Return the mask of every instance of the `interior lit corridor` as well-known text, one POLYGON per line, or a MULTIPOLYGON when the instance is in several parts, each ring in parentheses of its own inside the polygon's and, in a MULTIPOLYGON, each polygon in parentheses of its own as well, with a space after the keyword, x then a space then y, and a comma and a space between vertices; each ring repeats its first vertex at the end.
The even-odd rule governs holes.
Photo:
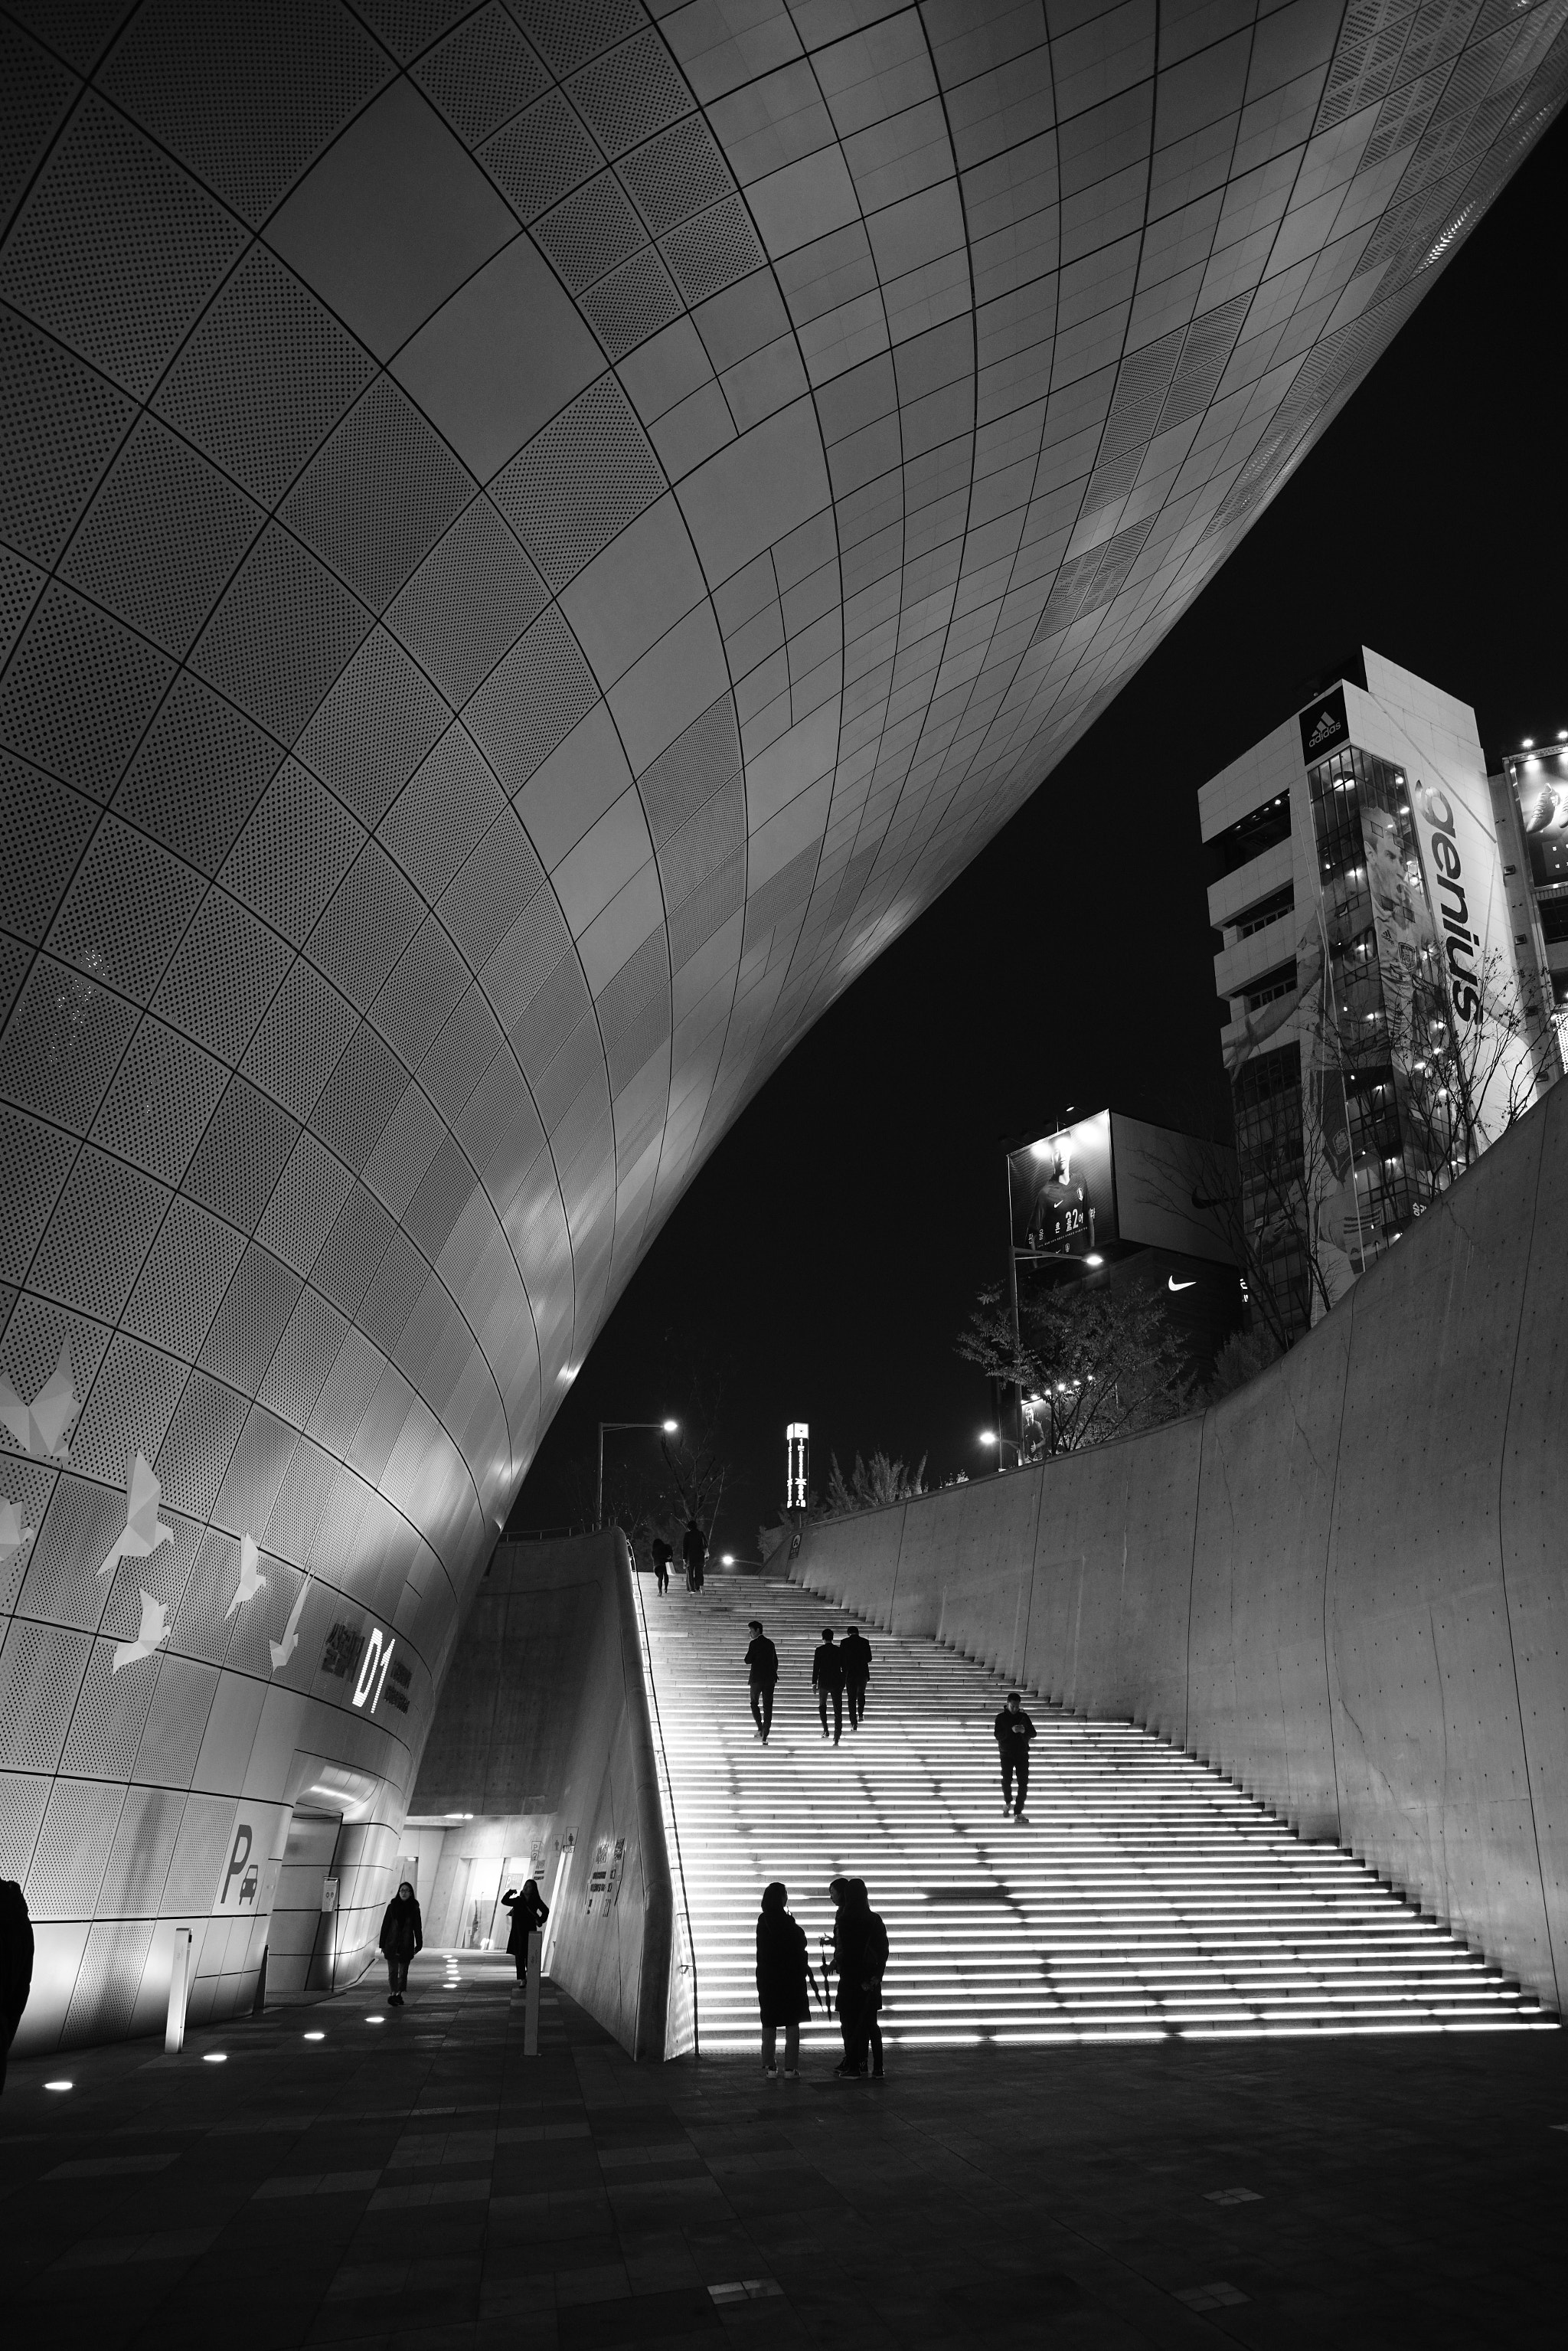
MULTIPOLYGON (((1277 1817, 1218 1774, 1127 1723, 1084 1721, 1025 1698, 1036 1725, 1026 1821, 1005 1817, 992 1725, 1009 1684, 932 1641, 898 1639, 866 1626, 873 1656, 866 1721, 836 1749, 823 1737, 810 1685, 811 1654, 826 1625, 841 1638, 852 1618, 789 1583, 720 1576, 695 1597, 678 1583, 662 1599, 647 1576, 638 1579, 664 1771, 689 1919, 700 2051, 710 2053, 755 2046, 754 1924, 763 1886, 782 1879, 815 1961, 833 1914, 826 1882, 835 1874, 863 1876, 892 1944, 882 2025, 889 2047, 1243 2038, 1315 2032, 1424 2032, 1517 2029, 1546 2022, 1535 2001, 1333 1845, 1302 1844, 1277 1817), (744 1656, 750 1616, 759 1615, 780 1656, 771 1740, 762 1745, 749 1712, 744 1656)), ((837 2027, 817 2009, 802 2042, 837 2048, 837 2027)))

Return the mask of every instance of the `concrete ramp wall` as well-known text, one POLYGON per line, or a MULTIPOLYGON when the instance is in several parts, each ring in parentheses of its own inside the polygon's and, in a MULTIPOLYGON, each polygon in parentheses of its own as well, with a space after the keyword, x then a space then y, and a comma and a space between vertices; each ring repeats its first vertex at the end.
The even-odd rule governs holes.
POLYGON ((1134 1439, 808 1531, 793 1574, 890 1629, 936 1636, 1083 1714, 1130 1718, 1225 1770, 1311 1837, 1340 1841, 1558 2007, 1568 1976, 1568 1084, 1498 1144, 1285 1360, 1208 1412, 1134 1439))
POLYGON ((657 1792, 629 1552, 618 1531, 569 1541, 498 1544, 446 1675, 410 1811, 416 1818, 470 1813, 476 1821, 524 1819, 547 1856, 538 1882, 549 1900, 562 1853, 569 1856, 549 1933, 551 1976, 635 2057, 664 2055, 672 1935, 672 1886, 657 1792))

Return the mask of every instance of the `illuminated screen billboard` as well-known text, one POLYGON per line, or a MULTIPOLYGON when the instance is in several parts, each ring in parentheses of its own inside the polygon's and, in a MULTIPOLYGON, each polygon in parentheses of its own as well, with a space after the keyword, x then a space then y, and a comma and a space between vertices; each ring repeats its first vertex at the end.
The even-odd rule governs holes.
POLYGON ((1104 1110, 1048 1134, 1009 1155, 1013 1249, 1025 1256, 1083 1256, 1118 1238, 1112 1169, 1111 1113, 1104 1110))
POLYGON ((1568 882, 1568 753, 1532 756, 1512 766, 1533 883, 1540 888, 1568 882))

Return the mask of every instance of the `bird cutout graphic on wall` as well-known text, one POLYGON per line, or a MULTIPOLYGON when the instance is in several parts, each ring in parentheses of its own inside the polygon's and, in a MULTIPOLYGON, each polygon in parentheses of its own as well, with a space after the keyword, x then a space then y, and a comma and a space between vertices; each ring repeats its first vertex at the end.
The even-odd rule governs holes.
POLYGON ((69 1457, 65 1437, 79 1408, 73 1386, 69 1333, 63 1342, 56 1369, 29 1403, 24 1403, 8 1378, 0 1373, 0 1424, 9 1430, 18 1445, 32 1454, 46 1458, 69 1457))
POLYGON ((116 1673, 124 1666, 151 1655, 169 1638, 171 1629, 165 1606, 142 1590, 141 1596, 141 1608, 140 1628, 135 1639, 116 1645, 112 1656, 111 1673, 116 1673))
POLYGON ((308 1587, 308 1578, 301 1585, 291 1610, 281 1641, 269 1641, 272 1667, 275 1672, 287 1662, 298 1645, 298 1628, 308 1587))
POLYGON ((110 1573, 122 1558, 145 1557, 163 1543, 172 1541, 172 1531, 157 1518, 161 1497, 161 1483, 140 1450, 133 1462, 128 1486, 126 1529, 110 1549, 99 1572, 100 1577, 110 1573))
POLYGON ((248 1604, 267 1583, 267 1576, 259 1573, 259 1559, 258 1547, 249 1533, 245 1533, 241 1541, 240 1570, 238 1584, 225 1614, 225 1621, 239 1608, 248 1604))
POLYGON ((22 1525, 20 1505, 0 1496, 0 1567, 4 1567, 16 1552, 33 1539, 36 1530, 30 1525, 22 1525))

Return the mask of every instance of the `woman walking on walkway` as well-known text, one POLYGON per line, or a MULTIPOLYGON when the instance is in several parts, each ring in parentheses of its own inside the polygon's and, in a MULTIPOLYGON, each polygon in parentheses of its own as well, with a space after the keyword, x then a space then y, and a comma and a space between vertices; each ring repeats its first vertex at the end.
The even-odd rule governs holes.
POLYGON ((757 1930, 757 1980, 762 2031, 762 2054, 765 2079, 777 2079, 777 2031, 781 2024, 785 2033, 784 2075, 787 2080, 799 2077, 800 2025, 810 2016, 809 1988, 812 1980, 804 1931, 787 1911, 787 1888, 776 1880, 764 1889, 757 1930))
POLYGON ((389 1973, 389 2005, 404 2005, 404 1992, 411 1959, 423 1947, 422 1914, 412 1883, 402 1881, 384 1914, 378 1944, 387 1961, 389 1973))

